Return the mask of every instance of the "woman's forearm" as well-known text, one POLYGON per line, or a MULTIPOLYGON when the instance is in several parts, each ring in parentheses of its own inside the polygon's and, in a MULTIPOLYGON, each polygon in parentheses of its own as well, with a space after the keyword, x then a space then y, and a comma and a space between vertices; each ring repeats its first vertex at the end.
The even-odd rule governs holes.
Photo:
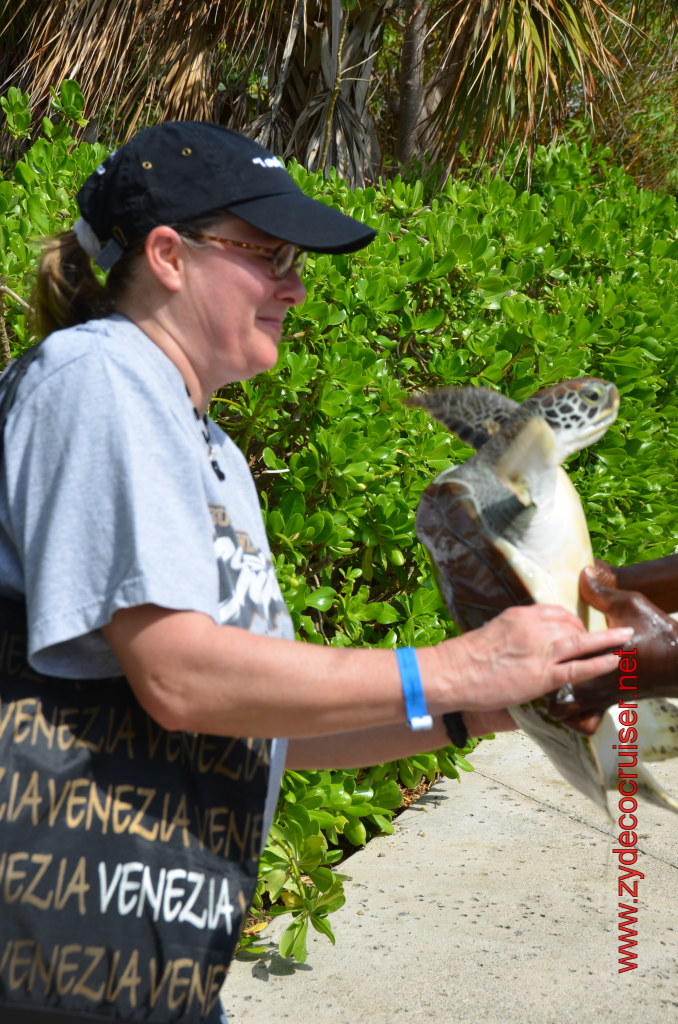
MULTIPOLYGON (((103 630, 143 708, 165 728, 222 735, 307 737, 404 724, 406 717, 400 674, 393 650, 323 647, 251 634, 241 628, 216 625, 209 617, 193 612, 178 612, 147 605, 121 610, 103 630)), ((619 644, 630 636, 630 632, 588 634, 576 617, 560 608, 539 605, 508 610, 482 628, 417 652, 428 713, 435 716, 447 711, 488 712, 529 700, 568 682, 573 683, 612 671, 618 660, 612 655, 587 656, 619 644)))
POLYGON ((450 742, 441 719, 436 718, 433 729, 423 732, 413 732, 405 723, 332 735, 289 740, 286 768, 299 770, 326 769, 347 769, 364 767, 373 764, 380 764, 447 746, 450 742))
MULTIPOLYGON (((291 740, 288 745, 288 750, 286 767, 298 770, 356 768, 392 761, 449 746, 451 741, 443 722, 442 718, 436 718, 430 731, 414 732, 404 723, 367 730, 354 730, 348 733, 291 740)), ((506 710, 482 714, 469 712, 463 715, 464 723, 470 736, 477 736, 516 729, 516 724, 506 710)))

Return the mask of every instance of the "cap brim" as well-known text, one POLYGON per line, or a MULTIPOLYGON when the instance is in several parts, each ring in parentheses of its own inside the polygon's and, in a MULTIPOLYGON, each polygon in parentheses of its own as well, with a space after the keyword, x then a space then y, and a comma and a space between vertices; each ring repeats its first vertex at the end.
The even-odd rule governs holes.
POLYGON ((230 205, 227 210, 242 220, 274 237, 297 245, 310 252, 331 253, 349 253, 364 247, 374 239, 376 232, 363 223, 338 211, 307 195, 299 190, 276 194, 230 205))

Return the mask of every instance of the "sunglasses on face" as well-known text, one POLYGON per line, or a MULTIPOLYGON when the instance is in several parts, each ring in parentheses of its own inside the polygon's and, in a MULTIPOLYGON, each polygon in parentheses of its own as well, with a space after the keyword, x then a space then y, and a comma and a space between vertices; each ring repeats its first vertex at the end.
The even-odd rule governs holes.
POLYGON ((252 251, 269 261, 272 275, 275 280, 282 280, 293 268, 298 274, 302 271, 306 258, 306 252, 299 247, 291 243, 283 243, 278 246, 270 247, 233 240, 210 234, 182 230, 181 235, 200 241, 210 242, 252 251))

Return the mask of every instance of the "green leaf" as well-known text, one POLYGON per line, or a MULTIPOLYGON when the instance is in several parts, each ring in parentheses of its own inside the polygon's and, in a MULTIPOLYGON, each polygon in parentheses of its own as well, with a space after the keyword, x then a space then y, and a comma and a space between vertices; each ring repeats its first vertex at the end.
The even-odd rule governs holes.
POLYGON ((367 834, 365 826, 363 822, 356 820, 347 824, 344 829, 344 835, 354 846, 364 846, 367 841, 367 834))
POLYGON ((308 920, 299 918, 293 921, 285 930, 281 935, 278 948, 281 956, 287 958, 294 956, 297 961, 301 963, 305 962, 307 957, 307 951, 306 942, 308 927, 308 920))
POLYGON ((444 311, 437 309, 432 309, 415 317, 412 323, 413 329, 417 331, 431 330, 437 327, 443 322, 444 316, 444 311))
POLYGON ((311 923, 315 930, 326 936, 332 943, 334 945, 336 941, 333 931, 327 917, 315 914, 311 914, 310 919, 311 923))
POLYGON ((306 607, 312 607, 322 611, 325 611, 331 607, 336 595, 336 591, 330 587, 321 587, 309 595, 306 600, 306 607))

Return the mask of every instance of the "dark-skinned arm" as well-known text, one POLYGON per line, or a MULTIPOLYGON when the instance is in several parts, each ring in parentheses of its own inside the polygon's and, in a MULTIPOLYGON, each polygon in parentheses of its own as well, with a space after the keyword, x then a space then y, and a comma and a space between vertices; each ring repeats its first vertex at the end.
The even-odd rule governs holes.
MULTIPOLYGON (((621 589, 617 586, 618 572, 599 562, 594 569, 585 569, 580 576, 580 592, 583 600, 605 614, 609 626, 628 626, 634 629, 633 637, 625 649, 635 661, 639 699, 678 696, 678 623, 640 592, 621 589)), ((619 700, 619 669, 613 672, 575 686, 575 702, 560 703, 552 696, 549 702, 549 713, 554 719, 565 721, 572 727, 586 733, 594 732, 605 709, 619 700)))
POLYGON ((653 604, 666 613, 678 612, 678 553, 664 557, 631 565, 612 568, 619 590, 636 591, 648 598, 653 604))

